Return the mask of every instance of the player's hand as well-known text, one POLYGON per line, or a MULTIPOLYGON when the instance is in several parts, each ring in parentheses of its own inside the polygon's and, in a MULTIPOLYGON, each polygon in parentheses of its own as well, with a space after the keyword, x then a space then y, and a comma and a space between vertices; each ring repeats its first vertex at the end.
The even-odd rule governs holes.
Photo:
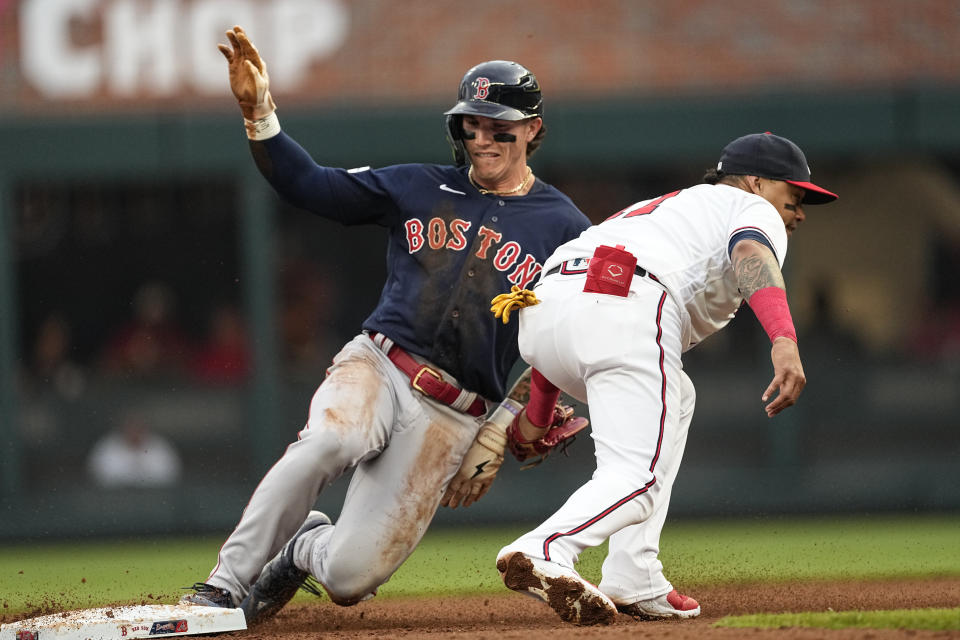
POLYGON ((520 468, 525 469, 539 465, 558 447, 564 454, 577 435, 589 425, 589 420, 574 415, 574 409, 559 402, 554 408, 551 423, 542 428, 531 424, 525 410, 518 414, 506 430, 508 448, 518 461, 523 462, 531 458, 537 458, 520 468))
POLYGON ((464 457, 459 470, 448 486, 440 504, 454 509, 461 504, 466 508, 481 498, 489 489, 503 462, 506 443, 506 436, 500 426, 488 421, 481 428, 474 442, 464 457))
POLYGON ((240 26, 235 26, 225 33, 231 45, 218 44, 218 48, 228 61, 229 78, 231 89, 238 101, 245 119, 251 121, 262 119, 275 111, 276 107, 269 90, 269 78, 265 64, 256 49, 240 26))
POLYGON ((768 417, 773 417, 786 408, 795 404, 806 383, 805 377, 799 355, 797 343, 786 337, 778 337, 773 343, 771 350, 771 358, 774 370, 774 377, 762 396, 762 401, 766 402, 776 393, 775 399, 767 404, 765 408, 768 417))

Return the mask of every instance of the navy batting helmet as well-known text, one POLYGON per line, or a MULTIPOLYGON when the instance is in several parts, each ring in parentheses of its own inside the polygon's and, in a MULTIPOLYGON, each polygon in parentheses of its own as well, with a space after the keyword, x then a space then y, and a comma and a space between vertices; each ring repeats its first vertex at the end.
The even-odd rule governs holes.
POLYGON ((460 83, 457 103, 446 113, 445 129, 448 140, 453 148, 455 161, 458 166, 465 164, 465 151, 463 145, 462 115, 473 115, 502 120, 517 121, 532 117, 542 117, 543 111, 541 90, 535 75, 520 64, 510 61, 495 60, 481 63, 467 71, 460 83))

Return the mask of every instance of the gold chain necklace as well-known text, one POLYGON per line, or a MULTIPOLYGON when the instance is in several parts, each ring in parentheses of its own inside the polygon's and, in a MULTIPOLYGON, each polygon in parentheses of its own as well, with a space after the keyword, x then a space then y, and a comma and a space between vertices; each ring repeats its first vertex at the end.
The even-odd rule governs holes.
POLYGON ((523 181, 516 187, 510 190, 503 191, 491 190, 481 187, 476 181, 473 176, 473 166, 471 165, 468 171, 468 177, 471 182, 480 193, 484 195, 491 195, 504 196, 514 194, 524 189, 530 181, 532 177, 532 171, 528 166, 526 175, 523 181))

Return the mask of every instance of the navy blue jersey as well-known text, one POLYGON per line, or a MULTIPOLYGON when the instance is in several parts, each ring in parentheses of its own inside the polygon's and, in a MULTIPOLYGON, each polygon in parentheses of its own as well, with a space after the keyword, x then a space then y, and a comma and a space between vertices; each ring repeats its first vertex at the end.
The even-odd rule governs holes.
POLYGON ((363 324, 363 328, 387 335, 406 351, 418 354, 450 373, 465 388, 497 402, 505 396, 507 376, 518 358, 517 319, 505 325, 489 311, 491 299, 516 285, 529 288, 538 276, 544 262, 559 245, 578 236, 591 223, 566 195, 538 179, 526 196, 506 197, 480 194, 467 178, 467 169, 441 165, 405 164, 376 169, 340 169, 318 166, 298 144, 282 132, 275 137, 250 144, 259 168, 281 197, 296 206, 347 225, 370 223, 388 228, 387 277, 378 305, 363 324))

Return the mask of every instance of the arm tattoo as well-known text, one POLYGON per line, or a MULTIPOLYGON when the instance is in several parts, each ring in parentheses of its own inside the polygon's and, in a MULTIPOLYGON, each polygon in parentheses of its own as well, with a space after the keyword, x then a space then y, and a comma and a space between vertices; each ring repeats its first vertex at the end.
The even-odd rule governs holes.
POLYGON ((766 287, 773 286, 785 289, 784 280, 774 257, 771 253, 769 256, 749 255, 735 262, 734 267, 739 290, 744 299, 748 299, 757 291, 766 287))
POLYGON ((531 388, 532 368, 528 367, 518 378, 509 392, 508 397, 523 405, 529 404, 531 388))

